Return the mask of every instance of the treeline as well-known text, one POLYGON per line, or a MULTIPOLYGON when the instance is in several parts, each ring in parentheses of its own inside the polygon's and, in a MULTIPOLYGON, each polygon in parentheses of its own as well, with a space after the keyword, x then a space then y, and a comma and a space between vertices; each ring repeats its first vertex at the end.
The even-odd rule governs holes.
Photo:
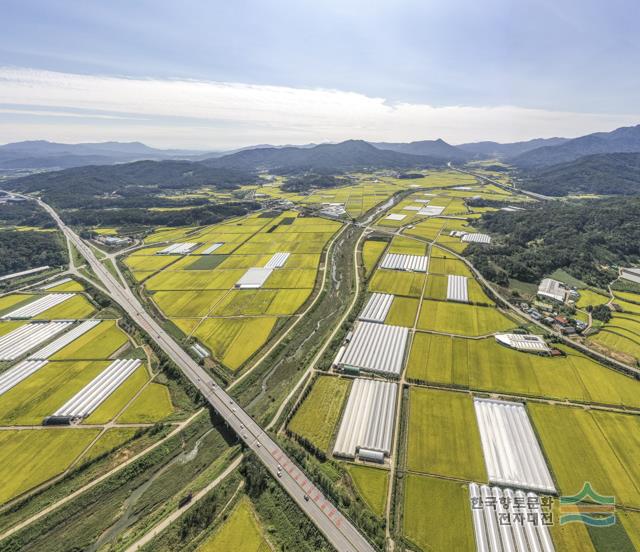
POLYGON ((526 282, 536 282, 557 269, 562 269, 590 285, 602 287, 617 276, 617 271, 612 266, 639 262, 640 253, 640 197, 600 200, 586 200, 570 202, 545 202, 527 211, 511 212, 500 211, 485 214, 479 222, 481 229, 495 236, 492 245, 471 245, 466 253, 484 276, 502 285, 507 285, 509 277, 526 282))
POLYGON ((57 232, 21 231, 8 230, 1 230, 0 235, 0 275, 8 274, 47 265, 52 266, 64 265, 67 261, 67 254, 61 234, 57 232))
POLYGON ((56 225, 52 218, 34 201, 28 201, 14 201, 4 204, 0 204, 0 225, 5 226, 27 226, 45 228, 54 228, 56 225))
POLYGON ((237 203, 217 204, 209 204, 191 209, 160 211, 151 211, 144 209, 129 208, 121 209, 86 209, 65 211, 63 217, 68 224, 87 226, 140 226, 155 225, 175 227, 180 226, 208 225, 217 223, 227 218, 245 215, 250 212, 259 208, 259 204, 254 202, 241 202, 237 203))
POLYGON ((331 175, 315 174, 306 174, 288 178, 286 182, 281 187, 282 191, 298 193, 309 190, 313 188, 330 188, 349 185, 350 179, 343 177, 339 177, 331 175))

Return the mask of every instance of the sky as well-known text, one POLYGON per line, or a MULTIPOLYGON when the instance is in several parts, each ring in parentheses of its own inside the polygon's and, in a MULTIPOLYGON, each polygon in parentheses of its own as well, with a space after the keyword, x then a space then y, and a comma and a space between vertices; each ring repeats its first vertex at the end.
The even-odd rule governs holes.
POLYGON ((104 140, 141 141, 156 147, 220 150, 255 144, 303 144, 359 138, 374 141, 406 141, 441 138, 453 143, 484 140, 507 142, 539 137, 574 136, 640 123, 640 11, 635 0, 400 0, 375 2, 360 0, 241 0, 227 1, 163 0, 3 0, 0 40, 0 143, 37 139, 72 143, 104 140))

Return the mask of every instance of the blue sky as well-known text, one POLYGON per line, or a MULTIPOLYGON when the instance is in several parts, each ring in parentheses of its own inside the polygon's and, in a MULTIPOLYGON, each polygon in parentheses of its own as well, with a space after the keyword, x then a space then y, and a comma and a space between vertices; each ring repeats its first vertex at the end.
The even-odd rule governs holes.
POLYGON ((635 1, 522 0, 322 1, 138 1, 4 0, 0 42, 0 142, 40 138, 71 142, 106 139, 137 139, 159 146, 222 148, 263 142, 278 143, 336 140, 358 137, 374 140, 406 140, 442 137, 453 142, 484 139, 513 140, 539 136, 572 135, 640 122, 640 32, 640 14, 635 1))

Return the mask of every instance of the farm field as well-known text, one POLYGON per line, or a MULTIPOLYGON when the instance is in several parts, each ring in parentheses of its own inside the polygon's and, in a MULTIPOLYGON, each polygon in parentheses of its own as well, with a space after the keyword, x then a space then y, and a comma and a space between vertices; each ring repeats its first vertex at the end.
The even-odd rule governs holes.
POLYGON ((165 385, 150 382, 118 418, 118 423, 152 423, 166 418, 173 413, 173 408, 169 392, 165 385))
POLYGON ((108 359, 115 353, 124 347, 128 342, 127 336, 117 325, 116 321, 110 320, 105 320, 71 343, 52 356, 50 360, 79 360, 108 359))
POLYGON ((384 517, 388 489, 389 471, 382 469, 353 464, 346 464, 345 466, 351 477, 359 494, 364 500, 374 513, 381 517, 384 517))
POLYGON ((407 470, 414 472, 441 475, 460 478, 478 482, 486 482, 487 478, 477 424, 471 396, 465 393, 452 392, 412 387, 409 392, 407 443, 407 470))
POLYGON ((591 412, 577 408, 535 403, 530 403, 528 407, 533 422, 555 477, 562 493, 571 495, 580 491, 584 482, 589 481, 600 494, 615 496, 617 503, 636 507, 640 504, 640 484, 636 468, 628 465, 624 460, 630 457, 637 458, 640 453, 638 434, 638 420, 635 416, 610 413, 599 413, 597 417, 591 412), (629 441, 629 435, 623 436, 625 431, 632 431, 636 435, 629 441), (630 416, 623 419, 618 416, 630 416))
POLYGON ((89 445, 100 432, 96 429, 39 429, 37 430, 5 430, 0 432, 0 480, 4 481, 0 489, 0 504, 4 504, 9 500, 58 475, 68 468, 71 464, 89 445))
POLYGON ((328 453, 331 441, 336 431, 344 403, 351 385, 351 380, 329 376, 320 376, 314 383, 313 388, 288 424, 288 430, 307 440, 323 452, 328 453))
POLYGON ((440 385, 448 385, 482 391, 500 392, 510 394, 605 404, 640 408, 640 382, 609 369, 570 349, 562 349, 566 355, 562 357, 548 357, 512 350, 499 344, 492 338, 473 340, 440 335, 415 333, 407 365, 407 378, 440 385))
POLYGON ((607 296, 588 289, 581 289, 579 292, 580 296, 575 305, 579 308, 584 308, 588 306, 594 306, 607 303, 609 301, 609 297, 607 296))
POLYGON ((417 328, 424 330, 471 336, 478 336, 510 329, 518 325, 495 308, 438 301, 423 300, 417 328))
POLYGON ((198 552, 219 552, 223 551, 252 552, 266 552, 272 549, 265 537, 252 505, 247 497, 242 497, 224 523, 214 534, 197 548, 198 552))
POLYGON ((68 319, 82 319, 87 318, 96 312, 95 308, 82 294, 78 294, 34 317, 34 319, 45 320, 68 319))
POLYGON ((408 474, 404 480, 403 527, 404 536, 424 550, 443 552, 448 551, 475 552, 476 548, 467 486, 459 482, 413 474, 408 474))
MULTIPOLYGON (((447 300, 447 292, 448 280, 447 276, 439 275, 429 274, 427 278, 427 286, 425 292, 425 298, 434 299, 443 301, 447 300)), ((494 305, 494 303, 485 293, 476 280, 469 278, 467 281, 467 290, 469 302, 487 305, 494 305)))
POLYGON ((413 297, 421 297, 423 287, 425 280, 425 274, 382 269, 377 269, 369 283, 369 291, 373 292, 388 293, 394 295, 413 297))
POLYGON ((412 328, 414 324, 419 304, 419 300, 415 298, 411 298, 398 296, 394 298, 393 302, 385 320, 385 324, 401 326, 412 328))
POLYGON ((363 245, 362 252, 362 257, 366 275, 370 275, 379 259, 387 246, 389 242, 370 240, 366 240, 363 245))
POLYGON ((27 303, 36 298, 36 295, 32 294, 11 294, 0 297, 0 314, 3 314, 21 306, 27 303))
POLYGON ((430 274, 453 275, 458 275, 472 277, 471 270, 466 266, 464 262, 457 259, 437 257, 432 254, 429 264, 429 270, 430 274))
POLYGON ((54 287, 48 288, 44 291, 48 292, 63 293, 76 292, 76 293, 84 291, 83 285, 79 282, 74 280, 74 281, 65 282, 54 287))

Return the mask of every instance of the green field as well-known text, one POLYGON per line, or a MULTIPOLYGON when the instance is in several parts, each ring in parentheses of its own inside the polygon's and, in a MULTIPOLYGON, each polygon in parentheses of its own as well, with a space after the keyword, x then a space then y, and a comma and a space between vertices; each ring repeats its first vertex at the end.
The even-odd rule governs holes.
POLYGON ((9 500, 58 475, 68 468, 71 464, 99 433, 98 429, 44 429, 40 430, 6 430, 0 432, 0 479, 3 483, 0 487, 0 504, 9 500))
POLYGON ((164 314, 166 317, 203 317, 207 315, 213 307, 227 292, 223 290, 216 290, 212 291, 159 291, 154 293, 151 297, 153 301, 164 314))
POLYGON ((173 413, 173 408, 168 388, 164 385, 155 383, 149 383, 118 419, 118 423, 153 423, 166 418, 173 413))
POLYGON ((407 446, 407 469, 416 472, 449 476, 485 483, 487 479, 472 397, 467 394, 414 387, 410 389, 407 446))
POLYGON ((180 258, 180 256, 172 255, 131 255, 124 260, 125 264, 131 271, 149 271, 154 272, 164 268, 180 258))
POLYGON ((579 308, 584 308, 588 306, 594 306, 607 303, 609 301, 609 297, 607 296, 588 289, 581 289, 579 292, 580 296, 575 305, 579 308))
POLYGON ((423 300, 417 328, 425 330, 471 336, 478 336, 501 331, 516 327, 517 325, 495 308, 478 306, 448 302, 423 300))
POLYGON ((367 240, 364 243, 362 250, 362 258, 366 275, 371 274, 378 260, 384 251, 388 243, 383 241, 367 240))
MULTIPOLYGON (((425 292, 425 298, 429 298, 443 301, 447 299, 448 277, 444 275, 436 275, 430 274, 427 278, 427 286, 425 292)), ((476 280, 469 278, 467 281, 467 289, 469 302, 493 305, 494 303, 485 293, 476 280)), ((446 263, 454 262, 449 260, 446 263)))
POLYGON ((388 489, 389 471, 382 469, 353 464, 346 464, 346 467, 352 479, 357 491, 374 513, 381 517, 385 517, 385 509, 388 489))
POLYGON ((369 283, 369 291, 373 292, 388 293, 394 295, 400 295, 412 297, 420 297, 425 279, 425 273, 415 273, 382 269, 378 269, 374 274, 369 283))
POLYGON ((586 402, 591 402, 640 408, 640 382, 609 369, 570 349, 561 348, 567 355, 562 357, 549 357, 516 351, 500 345, 492 338, 474 340, 431 334, 415 333, 407 365, 407 378, 440 385, 449 385, 478 390, 586 402))
POLYGON ((403 529, 404 535, 423 550, 437 552, 475 552, 476 547, 467 485, 458 482, 430 477, 410 474, 404 479, 403 529))
POLYGON ((620 328, 610 324, 606 324, 604 328, 600 330, 597 334, 590 336, 590 340, 602 345, 614 351, 619 351, 640 359, 640 335, 625 329, 626 328, 620 328))
POLYGON ((312 289, 285 289, 281 290, 263 289, 255 290, 232 290, 216 305, 212 312, 212 316, 253 316, 266 314, 271 315, 291 315, 298 311, 311 294, 312 289))
POLYGON ((243 497, 239 502, 221 527, 208 539, 197 548, 198 552, 265 552, 273 550, 263 535, 262 529, 255 512, 248 498, 243 497))
POLYGON ((0 337, 16 329, 26 323, 26 321, 20 321, 17 320, 13 321, 0 321, 0 337))
POLYGON ((73 281, 66 282, 54 287, 46 289, 46 292, 54 292, 59 293, 66 292, 64 293, 73 292, 80 292, 84 291, 83 285, 79 282, 72 280, 73 281))
POLYGON ((288 429, 294 433, 306 439, 323 452, 328 452, 331 441, 336 430, 337 426, 347 394, 350 388, 351 380, 328 376, 321 376, 315 381, 312 389, 289 423, 288 429))
POLYGON ((415 322, 417 311, 419 304, 419 299, 413 298, 395 296, 385 320, 386 324, 402 326, 412 328, 415 322))
POLYGON ((35 299, 37 295, 29 294, 11 294, 0 297, 0 313, 8 312, 17 308, 35 299))
POLYGON ((108 320, 101 322, 95 327, 78 338, 51 357, 51 360, 81 360, 108 359, 117 351, 121 349, 128 341, 127 335, 117 325, 116 321, 108 320))
POLYGON ((578 493, 587 480, 599 494, 615 496, 617 503, 640 507, 640 484, 637 458, 640 454, 640 422, 638 416, 605 412, 592 412, 577 408, 535 403, 530 403, 528 408, 543 447, 562 494, 572 495, 578 493))
POLYGON ((139 428, 115 428, 107 429, 91 447, 87 453, 82 458, 83 463, 88 462, 96 458, 117 448, 123 444, 133 439, 139 428))
POLYGON ((74 296, 34 317, 34 319, 49 320, 74 319, 82 319, 90 317, 96 310, 94 307, 83 295, 78 294, 74 296))

